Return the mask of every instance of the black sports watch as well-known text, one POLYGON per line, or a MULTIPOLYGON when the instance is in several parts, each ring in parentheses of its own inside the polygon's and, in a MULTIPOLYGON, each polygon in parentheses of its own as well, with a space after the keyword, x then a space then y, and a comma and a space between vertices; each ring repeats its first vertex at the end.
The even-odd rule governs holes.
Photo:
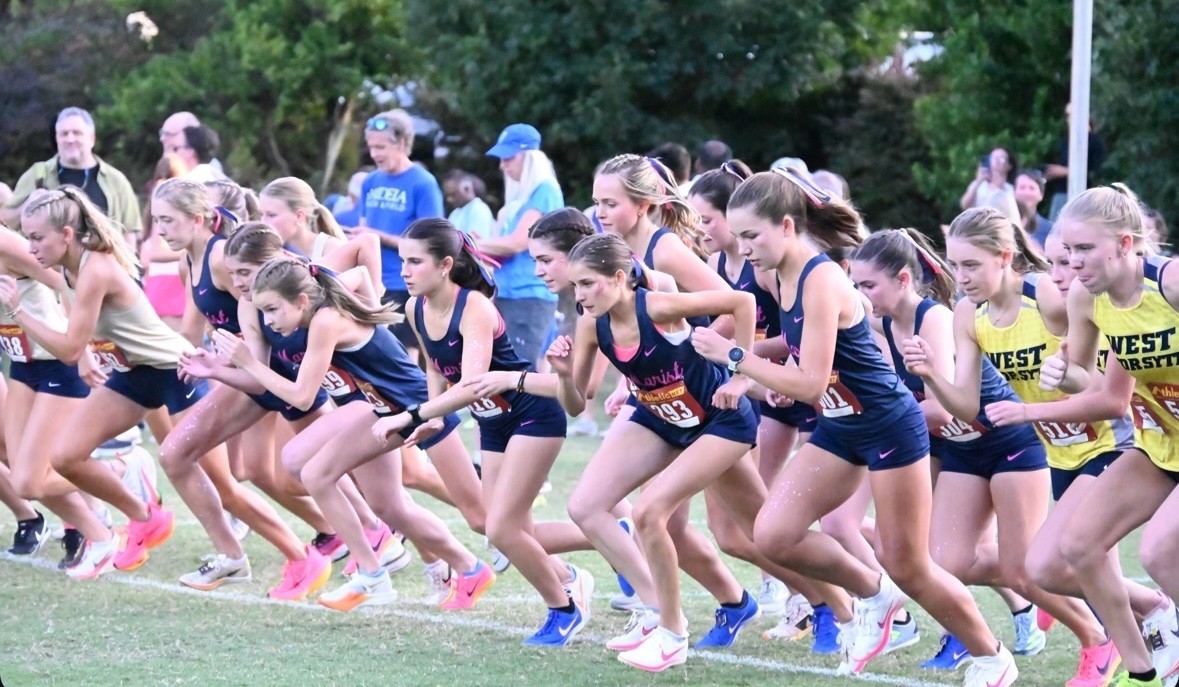
POLYGON ((421 425, 424 421, 420 415, 420 404, 413 404, 404 410, 410 415, 411 419, 412 425, 421 425))

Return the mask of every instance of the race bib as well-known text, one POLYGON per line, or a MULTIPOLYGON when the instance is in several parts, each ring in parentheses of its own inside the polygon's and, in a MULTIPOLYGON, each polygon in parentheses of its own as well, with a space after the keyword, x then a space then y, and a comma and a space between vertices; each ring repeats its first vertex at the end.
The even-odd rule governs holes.
POLYGON ((1163 383, 1148 383, 1147 387, 1158 404, 1160 406, 1172 414, 1175 419, 1179 419, 1179 385, 1175 385, 1163 383))
POLYGON ((1046 441, 1054 446, 1065 447, 1095 441, 1097 437, 1096 431, 1089 425, 1085 423, 1034 422, 1035 428, 1046 441))
POLYGON ((635 394, 637 402, 646 407, 662 421, 680 428, 693 428, 699 426, 706 414, 700 404, 688 391, 683 381, 678 381, 651 391, 636 390, 635 394))
POLYGON ((861 414, 864 408, 860 402, 850 390, 839 381, 839 371, 833 371, 829 380, 829 384, 825 392, 819 401, 819 409, 824 417, 835 418, 861 414))
POLYGON ((32 350, 27 336, 19 325, 0 325, 0 346, 13 362, 28 362, 32 350))
POLYGON ((1137 430, 1141 431, 1164 432, 1161 425, 1161 420, 1154 412, 1145 398, 1135 392, 1132 396, 1130 405, 1134 423, 1137 430))
POLYGON ((511 411, 511 406, 502 396, 496 394, 489 397, 476 400, 468 406, 469 411, 478 418, 485 419, 493 418, 502 415, 511 411))
POLYGON ((109 375, 112 371, 129 372, 133 367, 128 361, 122 350, 110 340, 97 339, 91 341, 91 349, 97 357, 101 368, 104 373, 109 375))
POLYGON ((379 415, 390 415, 400 411, 398 407, 387 400, 369 383, 358 379, 347 371, 333 365, 329 367, 321 384, 322 388, 331 396, 335 398, 346 397, 358 392, 364 396, 367 402, 374 406, 374 411, 379 415))
POLYGON ((966 423, 956 418, 953 421, 938 428, 939 435, 945 440, 959 442, 966 442, 980 437, 989 431, 988 429, 976 420, 971 423, 966 423))

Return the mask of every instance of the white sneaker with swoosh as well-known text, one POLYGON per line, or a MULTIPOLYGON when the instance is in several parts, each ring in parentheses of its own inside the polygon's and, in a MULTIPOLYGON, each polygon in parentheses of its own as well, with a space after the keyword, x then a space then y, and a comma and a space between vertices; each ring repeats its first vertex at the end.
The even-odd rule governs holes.
POLYGON ((1014 657, 1006 647, 1001 644, 998 652, 995 656, 987 657, 974 657, 966 672, 963 687, 1008 687, 1015 682, 1019 674, 1014 657))
POLYGON ((676 635, 664 627, 660 626, 650 633, 639 646, 634 649, 620 653, 617 658, 622 662, 649 672, 660 672, 670 667, 685 663, 688 651, 687 637, 676 635))

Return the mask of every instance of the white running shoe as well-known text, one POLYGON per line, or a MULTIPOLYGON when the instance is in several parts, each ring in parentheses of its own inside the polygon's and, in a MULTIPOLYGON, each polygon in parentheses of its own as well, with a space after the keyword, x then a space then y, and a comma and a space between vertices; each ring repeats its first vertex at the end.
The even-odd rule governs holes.
POLYGON ((788 599, 783 617, 775 627, 763 633, 763 638, 773 640, 797 641, 807 636, 813 632, 814 618, 814 611, 810 603, 800 594, 795 594, 788 599))
POLYGON ((120 537, 116 536, 105 542, 99 542, 87 541, 82 555, 77 565, 67 570, 67 575, 76 580, 86 580, 95 578, 114 569, 114 560, 120 548, 120 537))
POLYGON ((149 452, 138 446, 133 446, 125 449, 121 449, 100 455, 97 449, 94 454, 96 458, 107 460, 119 460, 123 462, 125 468, 122 477, 122 482, 130 492, 145 503, 160 503, 157 487, 158 482, 157 467, 154 459, 149 452))
POLYGON ((251 530, 248 524, 241 520, 231 513, 224 511, 223 513, 231 530, 233 535, 237 541, 241 542, 250 534, 251 530))
POLYGON ((511 565, 511 561, 501 552, 496 548, 489 544, 488 549, 491 555, 491 564, 493 569, 497 574, 501 574, 507 570, 511 565))
POLYGON ((573 578, 563 586, 571 601, 580 609, 584 623, 588 623, 591 616, 591 603, 595 586, 595 579, 589 571, 568 563, 567 566, 573 578))
POLYGON ((401 538, 394 536, 391 543, 385 548, 379 559, 381 567, 386 571, 391 574, 399 572, 409 566, 413 559, 413 555, 404 545, 401 538))
POLYGON ((426 605, 438 606, 448 598, 451 592, 453 579, 452 568, 444 561, 440 560, 436 562, 425 566, 424 574, 427 579, 428 591, 425 601, 426 605))
POLYGON ((1143 621, 1143 634, 1152 652, 1152 663, 1161 680, 1167 678, 1179 671, 1179 611, 1172 600, 1168 599, 1166 605, 1151 612, 1143 621))
POLYGON ((622 633, 607 641, 606 645, 609 649, 617 651, 628 651, 636 648, 643 642, 646 637, 658 627, 659 619, 659 614, 657 610, 644 607, 640 607, 632 611, 622 633))
POLYGON ((775 617, 785 614, 787 601, 790 595, 786 585, 782 582, 773 578, 763 579, 757 601, 759 607, 763 616, 770 616, 775 617))
POLYGON ((680 637, 663 627, 657 627, 635 648, 617 655, 620 661, 649 672, 660 672, 670 667, 685 663, 688 651, 687 636, 680 637))
POLYGON ((879 594, 869 598, 854 600, 855 628, 854 640, 849 643, 845 637, 843 644, 848 650, 849 666, 852 674, 859 674, 868 663, 886 648, 891 635, 893 621, 897 613, 907 600, 904 594, 892 581, 887 574, 882 573, 879 594))
POLYGON ((202 556, 202 565, 195 571, 184 575, 179 578, 180 583, 191 588, 206 591, 214 589, 225 583, 239 583, 250 582, 252 578, 248 557, 244 556, 238 560, 232 560, 222 553, 202 556))
POLYGON ((392 587, 389 574, 382 570, 375 576, 371 577, 362 571, 358 571, 346 583, 334 590, 323 594, 317 600, 319 604, 337 611, 347 612, 362 606, 390 604, 396 600, 398 594, 392 587))
POLYGON ((990 657, 974 657, 966 671, 963 687, 1008 687, 1017 680, 1019 672, 1014 657, 1006 647, 1001 644, 997 655, 990 657))

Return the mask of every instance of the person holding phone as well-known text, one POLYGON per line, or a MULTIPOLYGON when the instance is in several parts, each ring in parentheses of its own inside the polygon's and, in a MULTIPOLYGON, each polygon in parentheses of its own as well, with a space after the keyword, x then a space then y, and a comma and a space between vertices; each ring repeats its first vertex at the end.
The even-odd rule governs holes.
POLYGON ((965 191, 960 201, 960 205, 963 210, 983 206, 1003 208, 1007 204, 1005 199, 995 197, 1002 195, 1009 197, 1014 205, 1014 187, 1010 178, 1012 171, 1016 168, 1014 155, 1008 150, 1002 147, 996 147, 989 154, 982 157, 975 177, 965 191))

